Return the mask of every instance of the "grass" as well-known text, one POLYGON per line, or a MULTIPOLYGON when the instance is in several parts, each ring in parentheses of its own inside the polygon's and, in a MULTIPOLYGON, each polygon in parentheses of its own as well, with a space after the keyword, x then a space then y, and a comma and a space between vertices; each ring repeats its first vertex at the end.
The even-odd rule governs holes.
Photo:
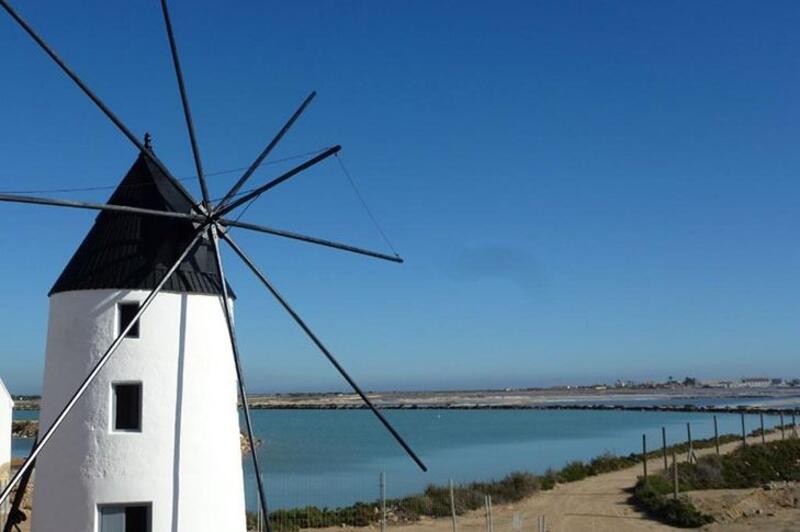
MULTIPOLYGON (((773 481, 800 481, 800 439, 792 438, 787 440, 770 442, 762 445, 752 445, 741 447, 726 455, 709 455, 701 457, 696 463, 683 463, 678 465, 679 491, 718 489, 734 489, 758 487, 773 481)), ((685 498, 674 499, 669 471, 663 471, 638 482, 634 490, 634 500, 650 515, 668 524, 684 527, 697 527, 709 522, 711 518, 702 514, 685 498)))

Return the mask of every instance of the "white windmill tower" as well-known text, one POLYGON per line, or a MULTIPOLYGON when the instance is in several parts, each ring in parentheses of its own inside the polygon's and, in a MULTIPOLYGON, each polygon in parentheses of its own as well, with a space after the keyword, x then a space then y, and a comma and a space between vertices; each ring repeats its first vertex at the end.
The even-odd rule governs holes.
MULTIPOLYGON (((221 300, 222 291, 210 241, 198 242, 176 272, 167 281, 149 309, 128 332, 117 351, 38 460, 34 495, 33 532, 72 530, 79 531, 220 530, 245 532, 243 478, 238 423, 236 371, 221 300)), ((80 382, 124 328, 182 251, 173 243, 192 240, 193 222, 103 211, 51 291, 49 323, 41 415, 41 429, 49 427, 80 382)), ((191 206, 147 158, 140 155, 108 203, 172 212, 190 212, 191 206)))
POLYGON ((210 201, 166 2, 161 3, 202 198, 197 202, 144 141, 144 145, 7 2, 0 0, 0 6, 14 19, 136 147, 141 155, 107 204, 2 194, 0 201, 101 211, 96 223, 51 291, 50 316, 40 432, 29 456, 0 493, 0 505, 8 500, 13 488, 19 486, 3 530, 10 532, 22 516, 18 508, 37 459, 33 532, 189 532, 220 531, 244 532, 245 523, 236 398, 241 401, 262 514, 269 516, 233 324, 231 295, 225 277, 219 241, 225 242, 340 373, 423 472, 426 467, 281 294, 229 234, 230 228, 240 228, 400 263, 402 258, 226 217, 229 213, 339 151, 339 145, 320 151, 316 156, 253 190, 239 192, 316 95, 310 95, 219 202, 210 201))

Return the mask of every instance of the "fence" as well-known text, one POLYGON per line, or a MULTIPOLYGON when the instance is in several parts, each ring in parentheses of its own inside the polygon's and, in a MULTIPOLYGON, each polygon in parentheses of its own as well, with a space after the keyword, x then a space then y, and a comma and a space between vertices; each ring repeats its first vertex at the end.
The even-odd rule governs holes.
MULTIPOLYGON (((583 472, 569 464, 559 472, 561 478, 552 478, 545 475, 520 474, 505 484, 501 481, 481 483, 456 484, 452 480, 439 486, 430 486, 411 495, 397 480, 384 473, 346 475, 322 485, 309 480, 303 490, 293 486, 275 486, 268 483, 268 499, 281 502, 270 514, 270 522, 275 532, 288 532, 303 529, 338 527, 369 527, 383 531, 394 526, 416 522, 422 516, 448 519, 453 532, 460 532, 464 513, 472 512, 469 529, 475 530, 475 516, 482 516, 486 532, 498 530, 522 530, 547 531, 554 516, 534 515, 519 511, 509 515, 507 511, 498 516, 492 506, 523 499, 541 489, 549 489, 548 482, 566 482, 597 473, 587 470, 595 465, 593 461, 583 465, 583 472), (350 502, 354 498, 363 502, 348 503, 338 496, 347 491, 350 502)), ((763 420, 759 414, 730 415, 724 418, 728 433, 721 436, 718 415, 709 416, 708 421, 687 423, 683 433, 679 430, 662 428, 655 438, 642 435, 640 456, 663 463, 668 472, 681 460, 696 461, 698 452, 714 451, 720 454, 722 445, 737 441, 742 444, 759 442, 761 434, 771 427, 776 428, 784 438, 797 436, 796 416, 792 415, 790 424, 783 416, 775 415, 763 420), (735 426, 740 426, 742 431, 739 435, 729 432, 735 426)), ((605 457, 607 470, 633 465, 637 462, 636 454, 626 457, 605 457)), ((249 515, 249 528, 254 531, 265 530, 262 516, 254 513, 249 515)))

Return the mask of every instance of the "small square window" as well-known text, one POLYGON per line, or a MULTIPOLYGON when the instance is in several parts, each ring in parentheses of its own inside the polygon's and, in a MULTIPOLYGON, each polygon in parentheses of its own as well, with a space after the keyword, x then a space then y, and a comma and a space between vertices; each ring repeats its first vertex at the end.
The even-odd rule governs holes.
POLYGON ((150 504, 131 504, 129 505, 103 505, 98 508, 100 524, 99 532, 151 532, 151 527, 150 504))
MULTIPOLYGON (((118 333, 120 335, 127 325, 132 322, 134 318, 139 311, 140 306, 138 302, 126 302, 118 304, 119 321, 118 319, 119 326, 118 333)), ((140 330, 139 320, 138 319, 124 337, 128 338, 139 338, 140 330)))
POLYGON ((113 417, 112 422, 115 431, 141 431, 142 419, 141 413, 142 399, 142 387, 141 383, 118 383, 113 385, 113 402, 112 407, 113 417))

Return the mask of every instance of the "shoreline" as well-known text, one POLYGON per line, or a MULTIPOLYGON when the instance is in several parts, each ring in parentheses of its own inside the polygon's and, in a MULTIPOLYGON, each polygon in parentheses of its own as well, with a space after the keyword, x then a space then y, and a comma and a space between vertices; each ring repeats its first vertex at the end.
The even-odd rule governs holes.
MULTIPOLYGON (((760 388, 663 388, 562 389, 550 389, 405 392, 368 392, 369 399, 380 409, 391 410, 598 410, 731 413, 729 412, 788 414, 800 409, 800 388, 784 387, 760 388)), ((351 393, 293 393, 289 394, 252 394, 248 399, 249 408, 256 410, 355 410, 366 408, 358 396, 351 393)), ((39 397, 25 397, 15 400, 15 411, 39 410, 39 397)))
MULTIPOLYGON (((792 408, 781 408, 739 405, 735 406, 677 405, 643 405, 639 406, 629 405, 595 404, 566 405, 418 405, 381 405, 377 407, 381 410, 424 410, 428 411, 443 410, 496 410, 567 411, 612 411, 697 413, 744 414, 789 415, 800 415, 800 407, 792 408)), ((250 410, 317 410, 321 411, 340 410, 368 410, 367 405, 317 405, 313 404, 305 405, 301 404, 285 405, 257 405, 250 405, 250 410)), ((39 411, 37 407, 15 408, 16 411, 27 412, 39 411)))
MULTIPOLYGON (((734 406, 726 407, 685 405, 681 406, 659 405, 644 405, 640 406, 596 404, 586 405, 421 405, 382 405, 377 408, 381 410, 537 410, 541 411, 552 410, 624 411, 655 412, 729 413, 783 415, 800 414, 800 408, 780 408, 749 406, 734 406)), ((368 406, 362 405, 252 405, 250 410, 368 410, 368 406)))

